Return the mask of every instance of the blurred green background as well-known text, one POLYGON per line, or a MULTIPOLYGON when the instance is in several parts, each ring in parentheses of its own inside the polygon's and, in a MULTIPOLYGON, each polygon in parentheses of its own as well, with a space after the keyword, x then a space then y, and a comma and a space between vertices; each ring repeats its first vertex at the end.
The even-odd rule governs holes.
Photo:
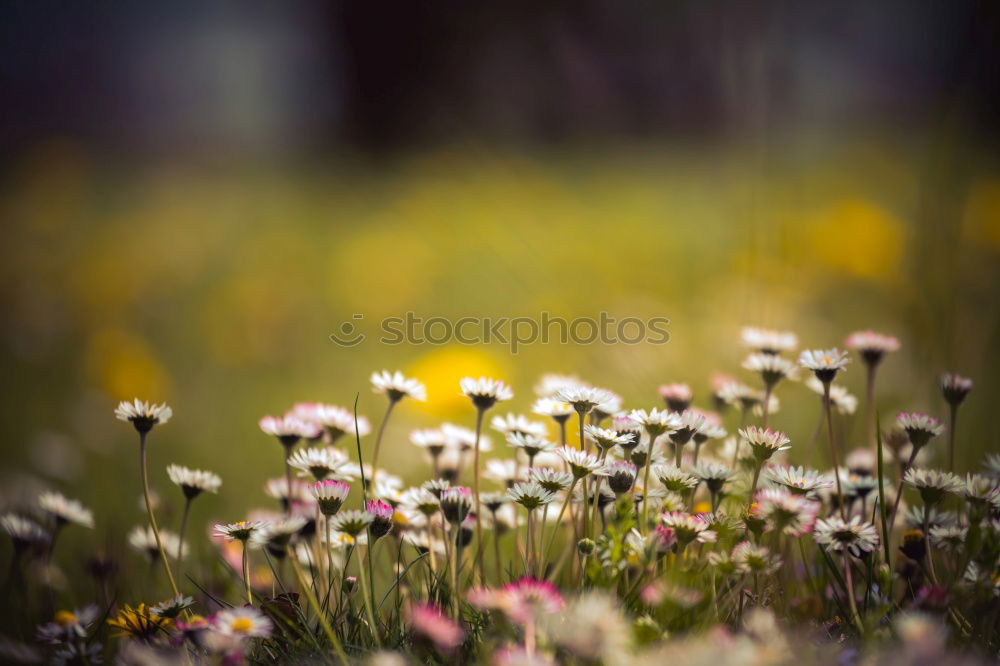
MULTIPOLYGON (((1000 167, 995 149, 996 58, 988 47, 995 23, 976 3, 931 4, 902 18, 906 2, 873 9, 856 2, 832 25, 823 10, 769 5, 753 11, 688 3, 657 9, 643 5, 491 8, 479 22, 450 3, 406 10, 380 38, 376 12, 349 5, 296 2, 201 13, 185 3, 155 12, 111 7, 53 17, 51 3, 9 4, 2 74, 13 101, 2 116, 4 242, 0 251, 2 490, 5 506, 26 505, 42 487, 56 487, 96 508, 100 541, 141 521, 135 434, 111 414, 118 399, 137 397, 170 403, 176 416, 152 437, 153 483, 176 505, 163 469, 170 461, 217 471, 225 479, 221 495, 197 502, 193 525, 240 518, 252 507, 268 504, 262 481, 281 472, 279 446, 257 429, 257 419, 307 399, 351 406, 377 423, 385 404, 367 382, 373 369, 399 369, 427 383, 428 403, 403 403, 386 434, 388 468, 418 482, 425 468, 407 433, 448 419, 471 427, 474 414, 457 388, 460 376, 484 374, 507 380, 517 395, 497 411, 529 412, 534 381, 545 371, 572 373, 623 394, 629 407, 658 406, 657 385, 672 381, 691 382, 699 405, 707 406, 710 374, 721 370, 755 383, 739 366, 743 324, 793 329, 807 347, 842 345, 847 333, 869 327, 899 336, 904 347, 881 368, 878 403, 884 421, 906 408, 946 416, 935 381, 947 369, 976 379, 958 431, 964 471, 1000 446, 1000 429, 993 411, 1000 373, 1000 167), (409 311, 422 316, 625 316, 670 318, 671 341, 664 345, 530 345, 514 356, 505 345, 379 345, 377 321, 409 311), (340 348, 327 337, 359 312, 367 342, 340 348), (607 12, 614 15, 607 34, 595 29, 607 12)), ((818 414, 817 397, 799 384, 780 388, 782 409, 773 421, 804 447, 818 414)), ((842 380, 860 398, 864 375, 856 362, 842 380)), ((855 441, 864 434, 860 413, 843 424, 855 441)))

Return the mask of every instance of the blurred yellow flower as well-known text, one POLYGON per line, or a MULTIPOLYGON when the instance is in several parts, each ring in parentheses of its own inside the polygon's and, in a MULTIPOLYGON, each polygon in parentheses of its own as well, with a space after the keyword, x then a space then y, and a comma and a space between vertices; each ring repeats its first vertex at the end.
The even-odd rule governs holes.
POLYGON ((429 399, 427 405, 429 411, 438 416, 447 416, 463 409, 469 409, 468 398, 463 395, 459 387, 460 380, 467 376, 504 377, 504 369, 490 355, 476 348, 457 346, 449 346, 432 350, 419 359, 408 369, 406 374, 417 378, 425 384, 429 399))

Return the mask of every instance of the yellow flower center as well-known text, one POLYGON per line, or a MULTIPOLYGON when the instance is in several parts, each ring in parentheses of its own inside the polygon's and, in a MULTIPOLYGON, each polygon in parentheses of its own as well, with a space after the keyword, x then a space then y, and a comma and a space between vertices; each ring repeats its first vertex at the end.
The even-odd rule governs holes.
POLYGON ((243 633, 249 632, 253 627, 253 623, 250 618, 240 617, 233 620, 231 625, 232 631, 243 633))
POLYGON ((64 610, 59 610, 55 615, 54 619, 56 623, 63 626, 67 626, 78 622, 77 617, 72 612, 64 610))

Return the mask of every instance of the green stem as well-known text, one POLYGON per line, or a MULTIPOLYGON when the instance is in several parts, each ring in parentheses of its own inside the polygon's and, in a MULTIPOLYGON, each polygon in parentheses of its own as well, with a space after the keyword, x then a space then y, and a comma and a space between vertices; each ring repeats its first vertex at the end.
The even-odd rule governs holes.
POLYGON ((823 382, 824 394, 823 398, 824 406, 828 428, 828 434, 833 462, 838 500, 839 508, 842 519, 847 520, 846 511, 841 484, 839 462, 839 456, 834 435, 830 391, 830 382, 823 382))
POLYGON ((477 412, 475 432, 474 469, 474 485, 473 492, 475 500, 476 522, 476 529, 475 533, 476 541, 476 569, 480 581, 485 581, 482 544, 482 517, 480 491, 480 445, 482 425, 485 409, 477 407, 477 412))
POLYGON ((247 542, 244 540, 242 543, 242 570, 245 586, 245 590, 248 604, 251 605, 253 604, 250 580, 248 546, 247 542))
POLYGON ((397 401, 390 399, 390 400, 377 434, 372 457, 372 475, 371 482, 374 486, 378 471, 378 459, 382 441, 387 424, 394 407, 397 401))
POLYGON ((167 557, 165 550, 162 544, 160 535, 155 518, 150 499, 147 465, 147 445, 146 441, 147 433, 140 433, 140 462, 144 499, 151 528, 153 532, 161 560, 174 596, 180 595, 179 594, 167 557))
POLYGON ((183 549, 186 530, 192 498, 186 497, 185 503, 180 524, 177 554, 176 556, 179 564, 183 562, 183 549))

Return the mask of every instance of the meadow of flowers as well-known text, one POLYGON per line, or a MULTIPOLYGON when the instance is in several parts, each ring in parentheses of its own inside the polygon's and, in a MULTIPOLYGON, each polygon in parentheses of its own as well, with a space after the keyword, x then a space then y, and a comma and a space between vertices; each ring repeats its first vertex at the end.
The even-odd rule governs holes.
POLYGON ((961 406, 974 387, 971 379, 948 373, 940 377, 942 419, 923 413, 879 414, 877 370, 900 346, 895 338, 868 330, 849 335, 842 350, 802 350, 795 333, 748 328, 741 335, 748 354, 741 370, 714 377, 714 391, 697 405, 687 384, 664 384, 656 405, 624 405, 619 395, 572 376, 544 375, 536 386, 532 415, 508 414, 501 409, 514 390, 500 379, 466 377, 455 389, 469 398, 468 422, 412 431, 409 441, 427 455, 422 471, 396 469, 382 440, 398 403, 428 399, 421 380, 382 370, 371 377, 373 389, 385 397, 385 410, 376 425, 350 407, 305 402, 260 420, 261 436, 274 439, 274 478, 261 480, 274 503, 210 526, 189 521, 191 507, 204 493, 246 494, 224 483, 224 474, 188 468, 157 447, 157 433, 174 418, 170 406, 137 400, 121 403, 113 415, 134 429, 141 475, 146 522, 130 531, 127 544, 144 555, 149 568, 126 568, 119 554, 65 547, 64 532, 88 533, 102 517, 58 492, 45 492, 33 506, 8 507, 0 520, 13 546, 4 590, 15 621, 0 629, 0 657, 11 663, 486 663, 490 664, 747 663, 991 663, 1000 646, 1000 453, 969 462, 956 436, 961 406), (810 433, 782 431, 781 392, 814 391, 821 416, 810 433), (849 451, 836 429, 834 413, 862 412, 866 444, 849 451), (860 401, 837 381, 849 368, 867 377, 860 401), (168 500, 184 506, 176 525, 157 521, 157 509, 168 500), (73 596, 89 586, 59 584, 64 571, 91 579, 91 597, 73 596), (150 488, 149 468, 165 468, 175 488, 150 488), (125 576, 136 596, 122 599, 112 592, 125 576), (789 464, 789 450, 812 462, 816 467, 789 464), (396 474, 424 479, 410 488, 396 474))

